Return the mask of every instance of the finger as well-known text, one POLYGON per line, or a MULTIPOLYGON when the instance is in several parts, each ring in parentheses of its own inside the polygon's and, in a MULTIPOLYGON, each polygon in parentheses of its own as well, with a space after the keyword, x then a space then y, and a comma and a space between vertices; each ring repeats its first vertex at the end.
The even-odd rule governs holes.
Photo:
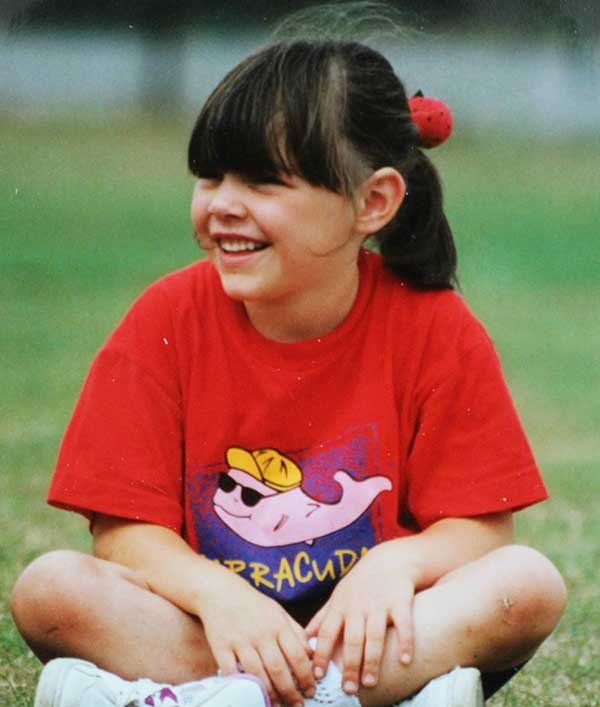
POLYGON ((327 603, 322 607, 317 612, 311 619, 304 630, 307 636, 311 637, 317 635, 321 623, 326 611, 328 607, 327 603))
POLYGON ((309 644, 307 635, 305 629, 299 624, 292 619, 290 619, 289 624, 290 624, 294 634, 302 646, 306 655, 312 655, 312 649, 309 644))
POLYGON ((279 645, 286 661, 292 668, 297 685, 300 691, 306 696, 310 696, 314 695, 315 689, 315 681, 312 670, 312 665, 303 643, 298 641, 296 635, 292 632, 283 632, 279 639, 279 645))
POLYGON ((294 706, 303 704, 303 698, 301 693, 295 683, 289 666, 284 657, 278 644, 272 641, 270 641, 259 648, 261 661, 267 672, 275 693, 275 699, 280 701, 285 704, 294 706))
POLYGON ((343 670, 342 687, 346 693, 353 694, 357 692, 359 687, 359 680, 360 672, 363 656, 365 636, 365 621, 363 616, 354 614, 346 618, 344 629, 343 652, 343 670))
POLYGON ((412 606, 412 596, 410 600, 405 602, 403 606, 399 606, 395 608, 392 614, 392 620, 394 625, 397 638, 397 655, 400 662, 407 665, 412 661, 414 652, 414 624, 412 606))
POLYGON ((224 675, 230 675, 239 672, 235 653, 228 647, 224 645, 214 644, 211 647, 214 658, 217 664, 218 670, 224 675))
POLYGON ((385 643, 387 624, 387 617, 385 612, 377 612, 369 615, 367 620, 363 662, 362 671, 362 684, 366 687, 372 687, 377 684, 379 677, 380 669, 385 643))
POLYGON ((317 645, 313 657, 313 673, 317 679, 321 679, 327 671, 329 661, 331 658, 337 641, 343 625, 343 617, 339 612, 330 610, 324 618, 320 626, 317 638, 317 645))
POLYGON ((239 665, 243 671, 252 675, 260 679, 264 685, 269 695, 269 698, 276 703, 278 699, 276 691, 264 667, 263 662, 258 652, 250 645, 243 645, 238 651, 239 665))

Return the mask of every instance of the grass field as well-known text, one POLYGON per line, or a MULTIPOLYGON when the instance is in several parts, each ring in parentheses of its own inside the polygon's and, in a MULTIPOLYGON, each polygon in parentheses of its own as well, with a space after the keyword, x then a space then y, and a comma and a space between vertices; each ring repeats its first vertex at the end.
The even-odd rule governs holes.
MULTIPOLYGON (((0 121, 2 156, 0 226, 2 274, 0 281, 2 399, 0 421, 0 705, 29 706, 39 667, 12 627, 7 602, 10 587, 25 564, 43 552, 58 547, 89 548, 84 520, 45 507, 44 498, 60 438, 92 355, 139 291, 149 282, 197 257, 188 218, 188 200, 192 182, 184 170, 188 126, 132 120, 115 124, 40 124, 0 121)), ((600 528, 598 522, 600 475, 600 151, 587 144, 552 144, 500 141, 484 144, 457 138, 433 155, 447 184, 447 208, 459 242, 462 290, 474 310, 484 320, 499 349, 514 397, 551 491, 553 499, 518 516, 519 540, 535 545, 553 559, 566 577, 570 592, 569 610, 557 631, 523 673, 490 702, 493 707, 600 706, 600 528)))

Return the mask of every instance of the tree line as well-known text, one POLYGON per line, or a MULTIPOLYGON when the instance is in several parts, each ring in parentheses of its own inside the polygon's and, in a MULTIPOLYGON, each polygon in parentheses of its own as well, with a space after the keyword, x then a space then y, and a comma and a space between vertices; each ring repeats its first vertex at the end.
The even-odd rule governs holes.
MULTIPOLYGON (((175 31, 209 25, 245 25, 268 26, 293 10, 318 4, 315 0, 298 0, 292 3, 288 0, 192 0, 45 0, 4 0, 0 5, 0 17, 4 24, 17 28, 53 27, 110 30, 125 26, 147 34, 163 35, 175 31)), ((428 30, 453 27, 476 31, 490 29, 499 32, 506 31, 533 34, 548 33, 575 41, 583 37, 596 36, 600 31, 600 3, 582 0, 504 0, 500 1, 478 0, 389 0, 388 4, 406 13, 410 21, 428 30)))

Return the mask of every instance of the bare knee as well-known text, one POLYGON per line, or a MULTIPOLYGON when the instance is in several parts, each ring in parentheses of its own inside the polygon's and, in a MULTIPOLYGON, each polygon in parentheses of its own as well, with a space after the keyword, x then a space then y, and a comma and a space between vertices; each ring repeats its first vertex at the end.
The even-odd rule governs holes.
POLYGON ((498 562, 499 578, 499 595, 497 599, 504 623, 508 628, 512 626, 517 629, 524 642, 524 649, 528 643, 533 650, 550 635, 558 623, 566 607, 567 593, 564 581, 555 566, 544 555, 529 547, 517 545, 511 545, 499 549, 490 555, 490 559, 498 562))
POLYGON ((65 625, 72 624, 77 610, 81 585, 91 558, 79 553, 61 550, 48 553, 38 558, 25 569, 14 586, 11 596, 11 608, 14 620, 23 637, 37 654, 44 653, 43 647, 53 634, 64 630, 65 625))
POLYGON ((11 609, 15 623, 24 639, 41 659, 45 660, 59 654, 66 635, 81 625, 94 602, 95 593, 102 590, 102 577, 115 577, 119 574, 126 576, 129 570, 104 562, 85 554, 67 550, 57 550, 39 557, 25 569, 15 584, 11 596, 11 609))

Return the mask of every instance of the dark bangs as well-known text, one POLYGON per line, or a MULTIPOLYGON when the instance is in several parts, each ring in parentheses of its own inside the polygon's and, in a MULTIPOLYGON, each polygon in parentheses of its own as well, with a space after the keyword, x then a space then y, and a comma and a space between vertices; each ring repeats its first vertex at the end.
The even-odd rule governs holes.
POLYGON ((345 98, 345 74, 342 61, 336 57, 335 43, 298 41, 273 45, 248 58, 228 74, 210 96, 200 114, 191 136, 188 153, 188 166, 194 176, 213 178, 232 171, 254 181, 275 180, 283 174, 299 176, 315 186, 321 186, 337 192, 350 192, 349 175, 349 148, 344 137, 343 122, 345 98))

